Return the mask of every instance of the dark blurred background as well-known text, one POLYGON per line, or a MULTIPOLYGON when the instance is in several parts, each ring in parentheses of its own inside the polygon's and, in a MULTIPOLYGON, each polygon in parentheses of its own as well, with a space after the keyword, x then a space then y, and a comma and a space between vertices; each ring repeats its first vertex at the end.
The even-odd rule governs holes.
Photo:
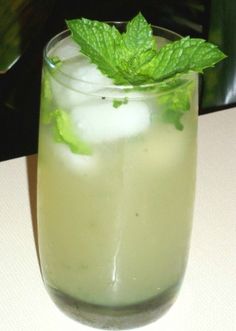
POLYGON ((236 0, 177 0, 121 0, 117 1, 107 0, 87 0, 83 1, 61 0, 0 0, 0 161, 37 152, 37 144, 40 86, 42 58, 42 51, 44 46, 51 37, 65 28, 65 19, 83 17, 101 20, 128 20, 141 11, 150 23, 171 29, 183 35, 189 35, 193 37, 202 37, 218 45, 229 57, 221 63, 214 69, 208 69, 201 82, 200 101, 200 114, 206 113, 230 107, 236 104, 236 36, 235 32, 236 24, 236 0))

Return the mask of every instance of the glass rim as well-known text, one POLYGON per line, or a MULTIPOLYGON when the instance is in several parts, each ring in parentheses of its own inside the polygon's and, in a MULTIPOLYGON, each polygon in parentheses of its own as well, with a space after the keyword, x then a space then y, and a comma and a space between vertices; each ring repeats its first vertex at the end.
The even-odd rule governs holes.
MULTIPOLYGON (((162 81, 150 83, 135 85, 127 84, 129 85, 113 84, 107 84, 90 81, 81 79, 69 74, 57 67, 55 63, 51 60, 48 54, 54 42, 56 46, 56 41, 59 37, 58 43, 61 39, 62 40, 71 35, 69 29, 65 29, 55 35, 48 41, 43 50, 43 58, 48 66, 52 69, 56 69, 61 75, 75 82, 80 82, 84 84, 88 84, 91 86, 95 86, 106 89, 121 90, 129 90, 131 91, 138 88, 145 89, 157 88, 163 84, 163 82, 168 82, 172 78, 168 78, 162 81)), ((174 41, 183 37, 179 34, 169 29, 159 26, 151 25, 152 29, 155 29, 163 32, 175 37, 174 41)), ((191 79, 193 74, 197 74, 192 72, 187 73, 179 74, 176 75, 185 79, 178 87, 187 85, 191 79)), ((106 21, 105 23, 116 25, 124 25, 128 23, 128 21, 106 21)), ((169 91, 175 89, 177 87, 172 87, 169 91)), ((167 92, 163 91, 160 91, 161 94, 167 92)))

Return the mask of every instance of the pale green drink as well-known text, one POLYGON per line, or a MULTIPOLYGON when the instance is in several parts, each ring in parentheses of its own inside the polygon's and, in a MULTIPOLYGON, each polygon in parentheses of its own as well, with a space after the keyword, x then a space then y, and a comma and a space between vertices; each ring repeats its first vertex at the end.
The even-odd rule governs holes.
MULTIPOLYGON (((180 130, 163 116, 166 105, 166 98, 173 97, 176 89, 160 94, 154 89, 126 89, 115 86, 81 55, 75 55, 78 50, 76 45, 63 34, 48 45, 46 56, 59 57, 62 62, 59 68, 50 69, 50 58, 46 60, 44 66, 45 71, 44 78, 45 90, 43 94, 39 141, 38 186, 38 222, 40 257, 43 277, 45 284, 55 301, 73 316, 89 324, 106 328, 126 328, 143 324, 153 319, 173 302, 184 275, 189 247, 195 186, 197 114, 197 82, 196 75, 186 76, 180 89, 192 92, 189 96, 189 109, 181 119, 183 126, 180 130), (70 126, 83 144, 82 153, 76 151, 67 133, 64 141, 60 136, 61 126, 56 115, 54 122, 50 120, 55 112, 69 120, 70 126)), ((157 30, 161 35, 165 35, 165 30, 157 30)))

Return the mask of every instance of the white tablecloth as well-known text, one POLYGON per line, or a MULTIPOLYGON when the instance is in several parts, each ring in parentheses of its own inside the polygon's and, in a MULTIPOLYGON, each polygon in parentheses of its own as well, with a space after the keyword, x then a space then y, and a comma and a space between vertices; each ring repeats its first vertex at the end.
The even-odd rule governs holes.
MULTIPOLYGON (((155 331, 236 331, 236 108, 199 117, 199 144, 197 190, 190 257, 184 282, 177 301, 171 309, 160 320, 138 330, 155 331)), ((83 331, 92 329, 72 320, 59 311, 52 302, 45 290, 41 279, 35 246, 32 222, 35 223, 35 211, 31 212, 30 203, 34 204, 35 156, 14 159, 0 163, 0 312, 0 331, 83 331)))

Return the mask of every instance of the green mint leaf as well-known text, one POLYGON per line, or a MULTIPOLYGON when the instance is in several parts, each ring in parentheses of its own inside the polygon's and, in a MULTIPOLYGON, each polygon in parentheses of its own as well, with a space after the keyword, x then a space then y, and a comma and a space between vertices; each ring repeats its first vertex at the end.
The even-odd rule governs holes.
POLYGON ((140 12, 139 14, 132 19, 132 20, 127 23, 126 32, 122 34, 122 42, 121 46, 126 48, 133 56, 138 53, 151 49, 157 49, 157 44, 155 39, 153 35, 151 26, 146 20, 140 12))
MULTIPOLYGON (((146 52, 154 52, 157 48, 157 44, 156 40, 153 35, 151 26, 142 15, 141 13, 134 17, 131 21, 127 23, 126 32, 121 35, 121 39, 120 43, 117 48, 115 54, 115 59, 116 65, 119 71, 128 83, 134 85, 138 85, 143 82, 144 78, 137 75, 136 72, 143 63, 149 62, 154 54, 152 53, 150 58, 150 54, 146 52), (140 58, 140 60, 135 62, 133 61, 140 58)), ((118 84, 117 80, 114 81, 118 84)))
POLYGON ((124 103, 120 100, 113 100, 113 106, 114 108, 118 108, 124 103))
POLYGON ((75 134, 73 127, 73 125, 68 114, 64 111, 60 109, 56 109, 53 113, 54 125, 54 134, 57 141, 60 142, 65 143, 70 148, 73 153, 85 155, 90 155, 92 151, 90 147, 75 134))
POLYGON ((121 105, 126 104, 128 103, 128 99, 126 96, 123 100, 121 99, 117 100, 119 99, 114 99, 113 102, 113 107, 115 108, 119 108, 121 105))
POLYGON ((167 92, 159 96, 158 101, 160 108, 160 117, 162 121, 173 124, 177 130, 183 130, 184 127, 182 123, 182 118, 185 113, 190 110, 191 98, 193 87, 194 82, 190 82, 186 83, 180 79, 173 79, 169 81, 169 82, 162 86, 162 90, 167 92))
POLYGON ((66 23, 71 32, 73 40, 78 43, 81 48, 81 52, 90 58, 91 61, 97 65, 101 72, 111 78, 115 78, 119 84, 127 84, 128 82, 121 74, 116 65, 115 60, 115 53, 118 46, 121 42, 121 35, 117 29, 113 25, 113 27, 108 24, 96 21, 92 21, 84 18, 81 19, 67 20, 66 23))
POLYGON ((194 71, 200 73, 202 73, 204 69, 214 66, 218 62, 225 58, 225 54, 218 49, 218 47, 201 39, 186 37, 171 43, 167 44, 158 51, 157 54, 149 64, 140 70, 141 73, 145 73, 151 77, 155 81, 161 81, 168 78, 172 77, 177 74, 187 73, 190 71, 194 71))
POLYGON ((129 80, 132 85, 142 85, 155 82, 154 78, 150 75, 149 70, 150 72, 150 64, 156 56, 156 52, 155 51, 151 49, 152 50, 147 50, 140 53, 137 56, 132 58, 127 65, 127 67, 126 72, 123 72, 124 75, 126 75, 126 79, 129 80))

